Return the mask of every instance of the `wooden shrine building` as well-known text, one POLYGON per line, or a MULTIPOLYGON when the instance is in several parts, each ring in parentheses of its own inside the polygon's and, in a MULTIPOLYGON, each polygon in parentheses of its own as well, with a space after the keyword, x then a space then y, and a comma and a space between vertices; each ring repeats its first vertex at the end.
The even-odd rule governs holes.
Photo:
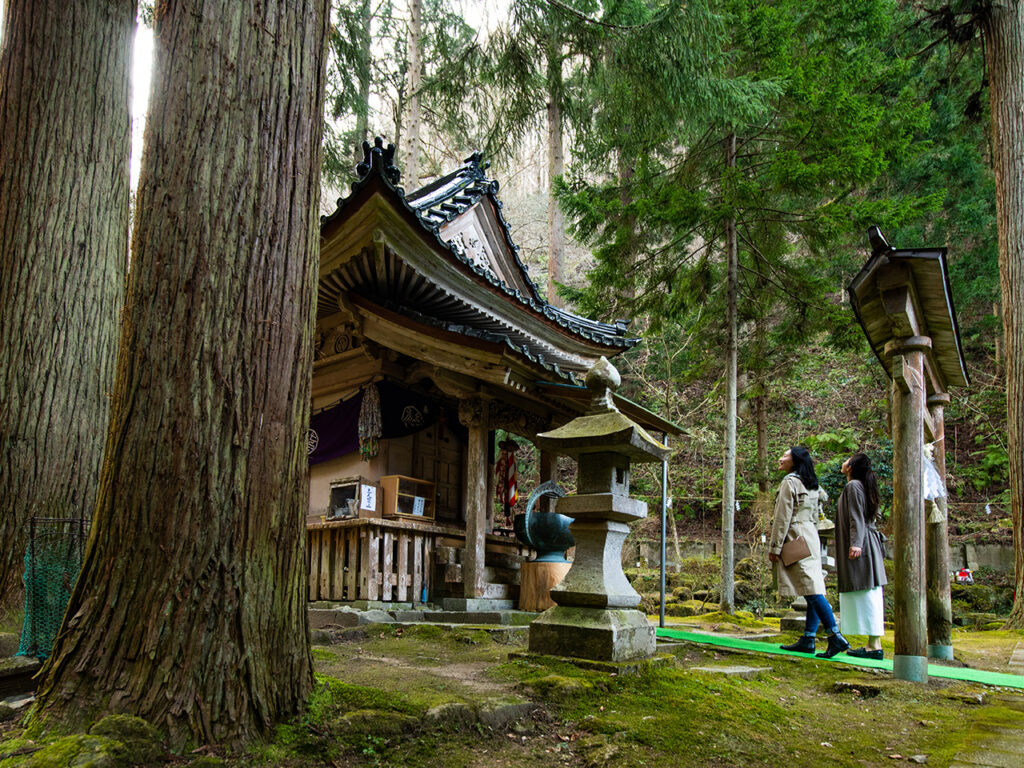
POLYGON ((918 681, 927 680, 927 658, 952 659, 950 577, 945 495, 928 504, 924 494, 925 442, 934 444, 934 465, 945 485, 944 407, 950 402, 949 388, 969 385, 943 249, 896 249, 888 244, 876 226, 868 230, 873 254, 848 287, 851 304, 872 348, 892 382, 894 590, 895 651, 893 669, 895 678, 918 681))
MULTIPOLYGON (((532 442, 536 435, 582 415, 589 402, 581 377, 600 356, 611 357, 635 345, 624 322, 609 324, 586 319, 545 303, 519 257, 497 197, 498 182, 488 179, 477 153, 453 172, 410 194, 403 190, 392 147, 379 140, 366 144, 352 191, 321 224, 319 291, 310 435, 309 596, 313 600, 415 603, 444 600, 451 609, 470 607, 470 601, 515 599, 518 564, 528 552, 494 518, 494 430, 505 430, 532 442)), ((617 398, 618 408, 650 431, 678 435, 677 427, 623 398, 617 398)), ((552 479, 556 459, 541 453, 541 481, 552 479)))

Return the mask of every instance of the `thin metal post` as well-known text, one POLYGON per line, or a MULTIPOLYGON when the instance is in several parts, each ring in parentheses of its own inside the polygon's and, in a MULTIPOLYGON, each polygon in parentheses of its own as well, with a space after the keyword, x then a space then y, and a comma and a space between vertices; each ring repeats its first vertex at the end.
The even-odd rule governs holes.
MULTIPOLYGON (((660 557, 660 612, 659 627, 665 628, 666 581, 666 543, 667 521, 667 496, 668 462, 666 458, 662 463, 661 502, 661 526, 660 557)), ((662 438, 663 444, 668 445, 668 434, 663 432, 662 438)))

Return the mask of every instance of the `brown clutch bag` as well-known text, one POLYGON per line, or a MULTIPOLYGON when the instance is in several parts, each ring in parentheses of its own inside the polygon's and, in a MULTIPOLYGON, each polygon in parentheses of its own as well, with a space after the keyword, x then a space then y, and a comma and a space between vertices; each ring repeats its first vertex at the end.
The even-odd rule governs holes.
POLYGON ((805 540, 801 537, 797 537, 796 539, 786 542, 783 546, 780 553, 780 558, 784 566, 788 567, 794 563, 810 556, 811 553, 805 540))

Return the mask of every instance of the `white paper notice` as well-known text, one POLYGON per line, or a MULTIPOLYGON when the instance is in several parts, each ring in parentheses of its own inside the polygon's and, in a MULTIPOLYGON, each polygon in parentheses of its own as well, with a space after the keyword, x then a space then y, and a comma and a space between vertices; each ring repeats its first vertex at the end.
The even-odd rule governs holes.
POLYGON ((416 496, 413 500, 413 515, 423 516, 425 507, 425 498, 416 496))
POLYGON ((360 484, 360 508, 369 511, 376 511, 376 486, 360 484))

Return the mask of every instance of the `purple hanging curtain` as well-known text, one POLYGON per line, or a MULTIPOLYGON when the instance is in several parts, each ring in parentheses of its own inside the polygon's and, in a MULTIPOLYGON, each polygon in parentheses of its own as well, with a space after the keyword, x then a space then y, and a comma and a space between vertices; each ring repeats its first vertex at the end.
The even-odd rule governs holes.
POLYGON ((359 414, 362 400, 361 392, 348 400, 311 416, 308 440, 308 457, 310 466, 351 453, 359 448, 358 427, 359 414))
MULTIPOLYGON (((348 400, 311 416, 308 439, 309 465, 313 465, 339 457, 359 449, 358 424, 363 395, 361 391, 348 400)), ((434 425, 441 416, 441 406, 431 398, 386 381, 381 381, 376 384, 380 395, 382 432, 381 439, 391 439, 405 436, 434 425)), ((466 430, 458 421, 457 414, 454 409, 446 409, 444 419, 445 429, 455 434, 462 443, 466 441, 466 430)))

